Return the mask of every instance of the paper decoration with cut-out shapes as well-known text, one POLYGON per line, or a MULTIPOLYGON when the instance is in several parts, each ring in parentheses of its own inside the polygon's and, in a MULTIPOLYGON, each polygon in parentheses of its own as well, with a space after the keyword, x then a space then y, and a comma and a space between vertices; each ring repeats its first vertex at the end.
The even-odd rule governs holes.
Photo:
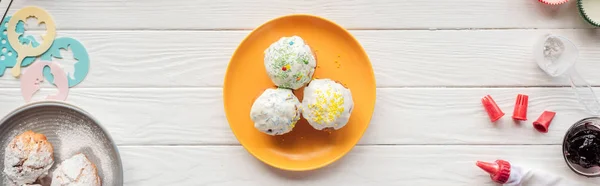
POLYGON ((43 71, 45 67, 49 67, 51 74, 54 78, 54 83, 58 89, 58 93, 54 95, 50 95, 46 97, 46 99, 57 100, 65 101, 68 95, 69 89, 66 73, 58 66, 58 64, 46 61, 38 61, 29 66, 26 71, 21 78, 21 89, 22 95, 26 102, 30 102, 34 94, 40 89, 40 85, 44 80, 43 71))
POLYGON ((52 44, 56 35, 56 27, 54 22, 51 16, 44 10, 38 7, 30 6, 29 7, 25 7, 17 11, 11 18, 8 23, 7 34, 9 43, 16 52, 17 54, 17 60, 15 65, 11 70, 11 74, 15 77, 19 77, 21 73, 21 65, 25 57, 32 56, 36 56, 40 55, 46 51, 52 44), (23 35, 16 32, 16 27, 19 22, 24 22, 31 17, 37 18, 37 24, 41 24, 44 23, 46 27, 46 33, 42 37, 43 42, 42 42, 36 47, 34 47, 32 41, 23 45, 19 39, 23 35))
MULTIPOLYGON (((6 68, 12 68, 16 63, 17 58, 17 54, 12 47, 8 41, 7 30, 8 24, 7 24, 11 17, 12 16, 7 16, 4 21, 0 26, 0 31, 2 32, 0 35, 0 76, 3 76, 6 68)), ((33 46, 38 46, 39 44, 38 42, 26 37, 22 37, 18 39, 23 43, 32 43, 33 46)), ((18 22, 16 29, 16 33, 23 34, 25 30, 23 22, 18 22)), ((21 65, 23 67, 30 65, 35 59, 35 57, 25 58, 21 65)))
MULTIPOLYGON (((47 61, 54 61, 53 57, 54 58, 62 59, 62 63, 59 63, 59 65, 67 75, 69 87, 72 87, 82 82, 89 72, 90 62, 89 56, 87 51, 83 44, 77 40, 73 38, 67 37, 59 37, 61 38, 56 38, 51 46, 45 53, 40 56, 40 59, 47 61), (66 51, 70 49, 70 52, 66 51)), ((54 82, 53 78, 50 74, 51 72, 49 68, 44 68, 44 76, 50 83, 54 82)), ((24 61, 35 60, 35 57, 27 57, 24 61)))

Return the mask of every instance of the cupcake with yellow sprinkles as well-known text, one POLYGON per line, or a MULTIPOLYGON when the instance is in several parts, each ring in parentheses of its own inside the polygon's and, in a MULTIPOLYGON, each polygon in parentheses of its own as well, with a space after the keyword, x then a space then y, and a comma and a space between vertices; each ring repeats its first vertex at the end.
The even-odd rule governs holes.
POLYGON ((354 104, 352 97, 351 91, 335 81, 328 79, 313 79, 310 83, 304 90, 304 96, 302 104, 302 115, 312 127, 318 130, 329 129, 337 130, 343 127, 348 123, 354 104))
POLYGON ((297 36, 293 36, 291 37, 282 37, 276 42, 270 45, 264 52, 264 64, 268 75, 274 84, 281 88, 293 89, 295 90, 300 88, 307 84, 312 78, 316 65, 316 59, 312 52, 311 48, 307 45, 301 37, 297 36))

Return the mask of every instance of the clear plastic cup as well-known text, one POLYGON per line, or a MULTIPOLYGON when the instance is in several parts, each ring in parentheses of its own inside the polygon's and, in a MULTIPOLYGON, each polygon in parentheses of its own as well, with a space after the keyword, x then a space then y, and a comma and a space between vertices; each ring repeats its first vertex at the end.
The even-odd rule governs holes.
POLYGON ((579 75, 574 66, 579 56, 579 51, 575 44, 568 39, 557 35, 547 34, 535 45, 533 55, 539 67, 550 76, 556 78, 567 77, 572 88, 578 99, 588 112, 593 115, 600 115, 600 102, 596 96, 591 86, 584 78, 579 75))

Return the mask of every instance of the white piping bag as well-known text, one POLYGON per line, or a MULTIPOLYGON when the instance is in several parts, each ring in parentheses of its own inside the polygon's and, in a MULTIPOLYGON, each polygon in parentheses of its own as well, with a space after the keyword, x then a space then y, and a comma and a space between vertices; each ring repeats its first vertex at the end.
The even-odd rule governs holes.
POLYGON ((494 162, 487 162, 477 161, 476 165, 488 173, 489 173, 492 180, 504 186, 583 186, 583 185, 572 180, 552 174, 537 170, 528 169, 517 165, 512 165, 508 161, 502 160, 497 160, 494 162))

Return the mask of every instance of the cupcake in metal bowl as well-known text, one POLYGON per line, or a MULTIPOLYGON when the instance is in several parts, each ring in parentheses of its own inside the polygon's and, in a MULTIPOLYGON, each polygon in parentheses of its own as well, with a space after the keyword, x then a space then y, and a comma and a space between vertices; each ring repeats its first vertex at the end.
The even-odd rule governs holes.
MULTIPOLYGON (((63 102, 53 101, 43 101, 29 104, 18 108, 10 113, 0 121, 0 147, 6 148, 16 136, 27 131, 31 131, 46 136, 48 142, 52 144, 54 152, 54 162, 58 162, 48 171, 53 173, 57 168, 57 163, 62 162, 72 157, 77 154, 82 153, 86 155, 90 161, 96 165, 99 176, 103 185, 119 186, 123 186, 123 168, 118 150, 114 142, 107 132, 90 114, 75 106, 63 102)), ((50 185, 52 180, 49 176, 38 180, 33 184, 50 185)), ((12 186, 10 180, 5 174, 0 177, 0 185, 12 186)), ((4 151, 0 151, 0 166, 10 162, 5 162, 6 155, 4 151)))
POLYGON ((52 145, 43 134, 35 133, 31 131, 25 131, 14 138, 5 148, 4 165, 3 173, 9 178, 11 182, 17 185, 21 185, 30 184, 47 175, 49 170, 54 163, 54 153, 52 145))

